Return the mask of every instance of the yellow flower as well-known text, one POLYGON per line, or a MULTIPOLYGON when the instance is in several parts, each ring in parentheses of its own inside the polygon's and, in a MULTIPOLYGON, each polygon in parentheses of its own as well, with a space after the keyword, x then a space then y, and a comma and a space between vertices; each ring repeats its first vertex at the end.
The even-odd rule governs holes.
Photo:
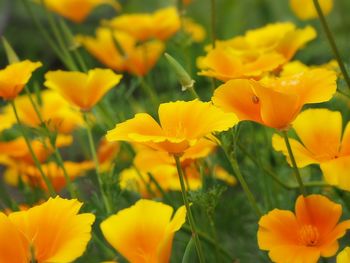
POLYGON ((160 121, 160 125, 148 114, 144 113, 136 114, 134 118, 119 124, 112 130, 108 131, 107 136, 107 140, 112 141, 126 141, 138 143, 148 146, 157 150, 165 151, 174 154, 182 154, 191 146, 197 143, 199 139, 209 135, 214 132, 218 132, 226 130, 235 125, 238 121, 235 115, 231 113, 226 113, 215 107, 209 102, 203 102, 196 100, 187 102, 181 101, 160 104, 158 113, 160 121))
MULTIPOLYGON (((38 108, 44 121, 49 129, 63 133, 70 133, 77 127, 83 125, 83 120, 79 111, 70 106, 68 102, 67 103, 58 92, 50 90, 41 91, 41 103, 38 103, 36 95, 31 95, 38 108)), ((28 96, 24 95, 25 96, 18 96, 15 100, 18 113, 22 123, 31 127, 37 127, 41 124, 38 116, 28 96)), ((12 107, 9 105, 4 108, 3 112, 0 116, 0 119, 5 118, 9 120, 10 127, 17 122, 13 112, 12 107)))
POLYGON ((241 79, 231 80, 217 88, 214 93, 212 100, 214 104, 225 111, 235 113, 240 120, 251 120, 276 129, 288 129, 290 124, 297 116, 305 104, 324 102, 330 100, 332 96, 336 91, 336 73, 325 69, 312 69, 314 70, 305 71, 301 73, 279 78, 267 78, 257 81, 241 79))
MULTIPOLYGON (((348 123, 342 136, 342 117, 340 112, 332 111, 325 109, 308 109, 301 113, 293 123, 293 127, 302 144, 295 139, 291 139, 291 145, 298 167, 304 167, 311 164, 320 164, 325 180, 330 184, 345 190, 350 190, 349 172, 350 166, 350 123, 348 123)), ((278 151, 282 151, 285 156, 288 156, 287 150, 283 143, 283 139, 277 135, 273 135, 273 147, 278 151)))
POLYGON ((346 247, 345 249, 340 252, 337 256, 337 261, 335 262, 340 263, 346 263, 350 262, 350 247, 346 247))
POLYGON ((75 199, 69 200, 58 197, 52 199, 51 197, 47 202, 24 211, 11 213, 8 217, 0 212, 0 229, 1 237, 7 237, 0 239, 0 262, 22 263, 31 261, 30 251, 33 250, 35 258, 37 262, 72 262, 83 254, 91 237, 91 226, 95 219, 94 215, 89 213, 83 214, 78 214, 82 204, 75 199))
POLYGON ((217 41, 217 47, 214 49, 208 48, 207 56, 198 58, 198 66, 202 71, 198 74, 217 78, 223 81, 236 78, 259 78, 266 73, 276 69, 291 59, 299 49, 303 47, 308 42, 316 37, 316 31, 310 26, 303 29, 298 29, 294 24, 286 22, 287 23, 280 23, 270 24, 264 27, 247 31, 244 36, 240 36, 224 41, 217 41))
POLYGON ((307 71, 311 69, 315 69, 320 68, 331 70, 337 73, 337 76, 341 76, 341 72, 338 64, 336 60, 331 60, 325 64, 308 66, 297 60, 288 63, 284 65, 281 72, 280 71, 280 76, 284 77, 287 76, 293 75, 307 71))
POLYGON ((107 92, 120 82, 121 77, 123 76, 115 74, 111 69, 93 69, 86 73, 71 71, 51 71, 45 74, 45 81, 44 85, 49 88, 57 91, 71 104, 78 107, 82 110, 87 111, 91 109, 107 92))
POLYGON ((173 209, 172 207, 162 203, 149 200, 139 200, 136 204, 128 208, 121 210, 117 214, 110 217, 101 223, 101 230, 106 239, 117 251, 131 263, 166 263, 170 260, 173 237, 175 232, 178 231, 185 222, 186 210, 184 206, 179 208, 172 219, 173 209))
POLYGON ((150 69, 154 67, 160 56, 164 50, 164 45, 161 41, 153 40, 140 44, 137 43, 136 39, 123 32, 111 31, 110 29, 102 28, 98 28, 96 32, 96 38, 85 36, 77 36, 76 40, 85 46, 88 51, 102 63, 112 69, 118 71, 125 71, 138 76, 146 75, 150 69), (121 47, 117 48, 115 41, 121 47))
POLYGON ((97 155, 100 166, 100 170, 103 172, 104 171, 109 171, 112 166, 113 162, 117 156, 119 152, 120 148, 120 144, 116 142, 108 142, 104 137, 100 142, 97 151, 97 155))
POLYGON ((277 209, 272 210, 266 215, 262 216, 259 221, 258 240, 259 248, 269 252, 269 256, 273 262, 280 263, 317 263, 320 257, 330 257, 336 254, 339 247, 338 239, 345 235, 346 231, 350 228, 350 220, 339 222, 342 212, 342 206, 321 195, 312 195, 308 196, 299 196, 295 205, 295 214, 290 211, 277 209))
POLYGON ((92 11, 96 7, 103 4, 109 4, 118 10, 120 10, 120 4, 115 0, 44 0, 44 3, 47 8, 68 19, 77 23, 83 22, 86 18, 92 11))
MULTIPOLYGON (((296 16, 303 20, 313 19, 318 17, 318 15, 314 5, 313 0, 289 0, 290 6, 296 16)), ((333 0, 318 0, 318 1, 323 12, 326 15, 330 13, 333 7, 333 0)))
POLYGON ((28 60, 23 61, 19 62, 8 65, 5 69, 0 70, 0 97, 6 100, 11 100, 15 98, 22 90, 31 78, 33 70, 34 71, 43 65, 39 62, 32 62, 28 60))
POLYGON ((190 18, 187 18, 183 19, 183 27, 185 32, 190 35, 191 39, 195 42, 203 42, 206 36, 206 32, 203 26, 195 22, 191 19, 190 18))
POLYGON ((143 41, 154 38, 161 40, 166 40, 177 32, 180 28, 180 19, 176 7, 169 7, 158 10, 152 14, 141 13, 139 14, 131 14, 121 15, 109 21, 105 21, 104 24, 118 31, 123 31, 129 34, 139 41, 143 41))

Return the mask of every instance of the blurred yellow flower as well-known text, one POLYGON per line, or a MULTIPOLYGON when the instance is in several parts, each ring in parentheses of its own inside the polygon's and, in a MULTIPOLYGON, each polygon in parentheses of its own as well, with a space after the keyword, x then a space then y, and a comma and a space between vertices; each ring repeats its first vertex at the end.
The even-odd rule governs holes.
POLYGON ((83 254, 91 237, 91 227, 96 217, 91 213, 79 214, 78 213, 82 205, 77 199, 69 200, 58 197, 52 199, 51 197, 47 202, 24 211, 16 212, 12 213, 8 216, 0 212, 0 236, 5 238, 0 238, 0 262, 22 263, 32 261, 31 250, 34 254, 34 259, 38 262, 72 262, 83 254))
POLYGON ((180 101, 160 104, 158 113, 160 121, 160 126, 149 114, 143 113, 136 114, 134 118, 118 124, 113 130, 108 131, 107 136, 107 140, 112 141, 126 141, 138 143, 148 146, 154 149, 164 151, 173 154, 182 154, 191 146, 195 145, 199 139, 204 138, 212 133, 227 130, 235 125, 238 120, 234 114, 230 113, 225 113, 208 102, 203 102, 196 100, 186 102, 180 101))
POLYGON ((97 151, 97 155, 100 166, 100 170, 103 172, 105 171, 109 171, 112 166, 113 162, 117 156, 120 150, 120 144, 117 142, 108 142, 104 137, 100 142, 97 151))
POLYGON ((184 18, 182 24, 183 22, 183 27, 185 32, 189 35, 194 42, 203 42, 206 36, 206 32, 203 26, 193 21, 192 19, 188 18, 184 18))
MULTIPOLYGON (((317 18, 318 16, 316 9, 314 5, 313 0, 289 0, 290 7, 297 17, 303 20, 314 19, 312 18, 317 18)), ((328 15, 331 11, 333 7, 333 4, 334 0, 318 0, 319 3, 322 10, 325 15, 328 15)))
POLYGON ((45 74, 45 78, 46 80, 44 84, 47 87, 60 93, 68 102, 84 111, 90 110, 106 93, 120 82, 122 75, 118 75, 109 69, 94 69, 88 71, 88 73, 77 72, 73 71, 51 71, 45 74))
MULTIPOLYGON (((295 139, 291 139, 291 145, 298 167, 304 167, 311 164, 319 164, 323 173, 326 182, 345 190, 350 190, 350 181, 348 180, 350 167, 350 121, 347 125, 342 136, 342 117, 340 112, 335 111, 331 111, 327 109, 308 109, 301 113, 293 123, 293 127, 302 144, 295 139)), ((282 151, 285 156, 289 156, 283 140, 279 135, 273 135, 273 147, 278 151, 282 151)), ((289 157, 287 157, 289 164, 290 162, 289 157)))
POLYGON ((112 69, 118 71, 125 71, 138 76, 142 76, 147 74, 151 68, 153 68, 164 50, 164 44, 160 41, 156 40, 152 40, 144 43, 138 44, 135 38, 123 32, 111 31, 110 29, 102 28, 98 28, 96 32, 96 38, 87 36, 77 36, 76 40, 82 44, 88 51, 102 63, 112 69), (120 47, 115 46, 117 41, 117 43, 120 47))
POLYGON ((4 69, 0 69, 0 98, 3 98, 5 100, 11 100, 15 98, 22 90, 31 78, 33 70, 34 71, 43 65, 39 62, 32 62, 28 60, 24 60, 24 61, 13 63, 9 65, 4 69))
POLYGON ((336 254, 339 247, 338 239, 345 235, 346 231, 350 228, 350 220, 339 222, 342 212, 342 206, 333 202, 326 197, 321 195, 310 195, 308 196, 299 196, 295 205, 295 214, 287 210, 274 209, 267 214, 261 217, 259 221, 259 228, 257 236, 258 240, 259 248, 269 252, 269 256, 272 261, 278 263, 283 263, 287 262, 292 263, 315 263, 319 261, 320 257, 330 257, 336 254))
MULTIPOLYGON (((11 158, 16 161, 23 162, 30 164, 34 164, 34 161, 25 141, 24 137, 19 137, 15 139, 10 141, 0 141, 0 156, 7 156, 11 158)), ((37 139, 33 139, 30 143, 36 156, 40 162, 44 162, 49 156, 53 151, 50 143, 48 139, 45 140, 45 145, 43 141, 37 139)), ((62 147, 69 146, 73 141, 73 137, 70 135, 59 135, 56 140, 56 147, 62 147)))
POLYGON ((290 60, 300 48, 301 48, 308 42, 316 37, 316 31, 310 26, 303 29, 299 29, 292 23, 280 23, 270 24, 264 27, 247 31, 244 36, 240 36, 224 41, 217 41, 217 46, 215 49, 207 48, 208 54, 204 57, 199 57, 197 63, 199 68, 202 70, 199 74, 216 78, 225 81, 236 78, 259 78, 266 73, 276 69, 290 60))
POLYGON ((92 11, 94 9, 98 6, 104 4, 108 4, 113 6, 116 10, 120 10, 120 3, 116 0, 42 0, 47 8, 64 17, 74 22, 78 23, 83 22, 86 18, 92 11))
POLYGON ((109 21, 104 21, 103 24, 116 30, 125 32, 132 36, 136 39, 140 41, 144 41, 149 39, 153 39, 166 40, 177 32, 180 28, 180 18, 176 8, 174 7, 170 7, 166 8, 160 9, 151 14, 144 13, 134 14, 129 14, 121 15, 109 21))
MULTIPOLYGON (((66 180, 62 168, 53 162, 50 162, 41 166, 45 174, 52 184, 56 192, 61 191, 66 185, 66 180)), ((23 180, 34 186, 47 190, 47 187, 41 176, 40 172, 36 166, 30 165, 22 167, 21 171, 16 171, 16 173, 23 177, 27 177, 23 180)), ((64 166, 71 181, 72 181, 78 177, 82 176, 89 170, 94 169, 94 165, 92 161, 78 162, 65 161, 64 166)))
POLYGON ((337 256, 337 260, 336 263, 346 263, 350 262, 350 247, 348 247, 344 248, 337 256))
POLYGON ((336 72, 324 69, 313 69, 301 73, 279 78, 267 78, 257 81, 241 79, 231 80, 217 88, 214 93, 212 100, 214 104, 225 111, 235 113, 240 120, 249 120, 257 122, 270 127, 282 130, 288 129, 290 124, 297 116, 305 104, 318 103, 330 100, 336 91, 336 72))
POLYGON ((109 243, 125 258, 131 263, 166 263, 170 262, 173 238, 176 231, 178 231, 185 222, 186 214, 186 210, 184 206, 180 207, 176 212, 172 219, 173 209, 172 207, 162 203, 149 200, 140 199, 135 205, 120 211, 115 215, 111 216, 101 223, 101 229, 104 236, 109 243))
POLYGON ((320 68, 331 70, 336 72, 338 77, 341 76, 341 72, 338 64, 336 60, 331 60, 325 64, 308 66, 301 62, 301 61, 295 60, 297 61, 292 61, 284 65, 281 72, 280 71, 280 76, 285 77, 283 76, 288 76, 293 75, 307 71, 311 69, 315 69, 320 68))
MULTIPOLYGON (((41 102, 39 103, 36 96, 32 94, 32 97, 38 108, 44 121, 49 129, 53 131, 57 131, 61 133, 70 133, 77 127, 83 125, 83 120, 79 111, 71 106, 57 91, 47 90, 40 92, 41 102)), ((41 124, 38 116, 27 94, 22 96, 19 96, 15 99, 17 111, 18 111, 19 117, 22 123, 31 127, 37 127, 41 124)), ((17 122, 11 106, 9 105, 3 109, 3 112, 0 116, 0 121, 3 117, 9 125, 5 126, 6 122, 3 123, 4 127, 2 128, 8 128, 17 122)), ((0 126, 0 131, 2 130, 0 126)))

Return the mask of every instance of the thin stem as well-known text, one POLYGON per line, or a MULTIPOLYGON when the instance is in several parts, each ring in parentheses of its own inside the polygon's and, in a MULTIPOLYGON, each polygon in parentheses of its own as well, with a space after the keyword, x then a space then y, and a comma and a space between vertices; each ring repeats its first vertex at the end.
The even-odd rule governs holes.
POLYGON ((25 91, 32 105, 41 124, 44 128, 46 133, 46 135, 49 139, 49 140, 54 152, 54 156, 57 162, 58 166, 62 169, 63 173, 68 189, 69 192, 72 198, 76 198, 76 193, 73 186, 67 171, 64 164, 62 157, 58 149, 56 144, 50 139, 51 135, 49 129, 44 121, 40 111, 37 105, 34 101, 30 92, 27 86, 26 85, 25 90, 25 91))
POLYGON ((184 176, 183 171, 181 166, 180 157, 176 155, 174 155, 174 157, 176 164, 178 174, 181 187, 181 190, 184 203, 186 208, 188 221, 190 225, 193 238, 194 238, 196 248, 199 260, 200 263, 204 263, 205 261, 204 257, 199 238, 198 234, 197 234, 195 222, 192 213, 188 199, 184 180, 184 176))
POLYGON ((142 88, 146 95, 148 95, 155 107, 157 107, 159 104, 159 99, 157 95, 150 85, 147 84, 144 78, 145 77, 140 77, 141 88, 142 88))
POLYGON ((302 195, 306 196, 306 192, 305 187, 302 181, 300 173, 296 163, 294 155, 290 144, 288 136, 287 131, 283 131, 282 133, 284 138, 285 143, 287 148, 290 159, 291 160, 295 175, 297 181, 302 195))
POLYGON ((246 195, 257 216, 260 218, 262 215, 262 213, 255 199, 255 198, 250 190, 246 181, 240 171, 239 166, 235 157, 231 155, 227 152, 227 150, 222 147, 227 158, 232 168, 246 195))
MULTIPOLYGON (((200 231, 197 231, 198 236, 201 237, 202 240, 213 246, 218 245, 219 250, 221 253, 223 255, 233 262, 234 259, 233 258, 227 250, 226 250, 218 244, 217 243, 217 242, 205 233, 200 231)), ((190 227, 186 225, 185 224, 182 228, 182 230, 186 231, 187 233, 191 234, 192 232, 190 227)))
POLYGON ((88 134, 88 140, 92 157, 95 165, 95 167, 97 178, 98 184, 102 197, 106 210, 107 214, 111 214, 111 207, 108 199, 104 189, 99 167, 99 163, 95 146, 93 139, 91 128, 88 122, 87 112, 84 112, 83 115, 86 126, 87 136, 88 134))
POLYGON ((216 46, 216 14, 216 0, 211 0, 211 33, 212 47, 215 48, 216 46))
POLYGON ((14 100, 11 100, 10 103, 12 107, 18 124, 23 137, 24 137, 26 144, 32 157, 35 164, 38 169, 41 176, 49 192, 50 196, 54 197, 56 194, 54 189, 51 183, 48 178, 45 174, 42 168, 41 164, 36 155, 33 149, 23 126, 20 120, 15 104, 14 100))
POLYGON ((314 5, 317 12, 323 28, 325 32, 333 52, 339 65, 341 71, 343 75, 349 89, 350 89, 350 78, 342 59, 336 43, 332 33, 330 29, 329 28, 328 24, 322 10, 318 0, 313 0, 314 5))

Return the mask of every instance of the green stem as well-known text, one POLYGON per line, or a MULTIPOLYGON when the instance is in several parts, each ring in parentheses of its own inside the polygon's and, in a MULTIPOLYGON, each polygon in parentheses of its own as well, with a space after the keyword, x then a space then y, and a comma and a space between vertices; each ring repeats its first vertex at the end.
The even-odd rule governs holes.
POLYGON ((215 48, 216 46, 216 14, 216 0, 211 0, 211 33, 212 47, 215 48))
POLYGON ((23 3, 33 21, 36 26, 44 38, 52 49, 60 59, 66 66, 68 69, 71 66, 64 54, 61 51, 59 47, 58 47, 53 39, 51 39, 50 35, 49 35, 44 27, 40 22, 37 17, 32 10, 28 1, 29 0, 22 0, 23 3))
POLYGON ((235 157, 229 154, 226 149, 223 148, 225 147, 222 147, 227 158, 235 174, 243 189, 248 199, 248 200, 255 211, 256 215, 260 218, 262 215, 262 213, 255 199, 255 198, 250 190, 246 181, 240 171, 239 166, 235 157))
POLYGON ((84 112, 83 115, 86 126, 87 136, 88 134, 88 140, 92 157, 95 165, 95 167, 97 178, 98 184, 102 197, 106 210, 107 214, 111 214, 111 206, 108 199, 104 189, 99 167, 99 162, 97 156, 97 154, 94 142, 90 125, 89 125, 86 112, 84 112))
MULTIPOLYGON (((68 189, 69 192, 72 198, 76 198, 77 196, 67 171, 64 164, 62 157, 58 149, 56 144, 50 139, 51 137, 50 131, 45 122, 37 105, 34 101, 30 92, 27 86, 26 85, 25 90, 25 91, 32 105, 41 124, 44 128, 46 133, 46 135, 49 139, 49 140, 54 152, 54 156, 59 167, 62 169, 68 189)), ((44 142, 46 145, 45 141, 44 142)))
MULTIPOLYGON (((222 247, 213 239, 205 233, 200 231, 197 231, 198 236, 202 238, 201 239, 207 243, 212 246, 218 245, 219 250, 221 253, 223 255, 232 262, 234 261, 233 257, 232 257, 228 251, 227 251, 222 247)), ((187 233, 192 234, 191 228, 189 226, 185 225, 182 228, 182 230, 186 231, 187 233)))
POLYGON ((143 76, 138 79, 140 79, 141 87, 146 95, 148 95, 155 107, 157 107, 159 104, 159 99, 157 95, 150 85, 147 84, 143 76))
POLYGON ((343 75, 349 89, 350 89, 350 78, 342 59, 336 43, 332 33, 330 29, 329 28, 328 24, 322 10, 318 0, 313 0, 314 5, 317 12, 323 28, 325 32, 333 52, 339 65, 341 71, 343 75))
POLYGON ((77 68, 73 59, 67 48, 64 40, 56 24, 54 17, 49 11, 44 1, 45 0, 40 0, 41 4, 44 8, 46 13, 49 24, 53 33, 55 37, 59 47, 64 55, 64 56, 66 59, 67 66, 69 66, 69 69, 73 70, 77 70, 77 68))
POLYGON ((11 100, 10 102, 12 107, 18 124, 23 137, 24 137, 26 144, 32 157, 35 164, 38 169, 41 176, 49 192, 50 196, 54 197, 56 194, 54 189, 51 183, 45 174, 43 170, 40 162, 35 154, 24 128, 20 120, 15 104, 14 100, 11 100))
POLYGON ((196 248, 199 260, 200 263, 204 263, 205 261, 203 253, 198 234, 197 234, 195 222, 192 213, 188 199, 184 180, 184 176, 183 171, 181 166, 180 157, 176 155, 174 155, 174 157, 180 182, 182 195, 185 207, 186 207, 188 221, 190 225, 193 238, 194 238, 196 248))
POLYGON ((305 187, 302 181, 300 173, 296 163, 294 155, 290 144, 288 136, 287 131, 283 131, 282 133, 284 138, 285 143, 287 148, 290 159, 291 160, 294 171, 295 176, 299 186, 301 194, 305 196, 306 196, 306 192, 305 187))

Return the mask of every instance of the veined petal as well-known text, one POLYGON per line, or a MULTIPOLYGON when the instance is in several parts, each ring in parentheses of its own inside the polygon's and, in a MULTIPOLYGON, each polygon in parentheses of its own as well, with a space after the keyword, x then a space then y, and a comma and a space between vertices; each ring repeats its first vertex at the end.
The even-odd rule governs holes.
MULTIPOLYGON (((294 156, 297 166, 301 168, 314 163, 318 163, 318 162, 308 150, 300 143, 297 140, 293 139, 289 139, 289 140, 294 156)), ((283 153, 286 157, 289 164, 291 165, 291 162, 290 158, 285 142, 283 138, 277 134, 274 134, 272 138, 272 144, 274 149, 283 153)))
POLYGON ((235 80, 231 80, 220 86, 216 89, 212 98, 213 103, 218 107, 227 112, 231 112, 235 113, 240 120, 251 120, 257 122, 262 123, 260 112, 261 103, 255 93, 251 81, 240 79, 235 80))
POLYGON ((0 212, 0 262, 25 263, 29 262, 29 244, 28 242, 12 222, 8 218, 4 213, 0 212))
POLYGON ((93 214, 77 214, 82 204, 76 200, 68 200, 57 197, 53 199, 51 197, 46 203, 32 208, 26 211, 17 212, 10 214, 9 218, 23 234, 30 243, 34 246, 36 259, 40 262, 70 262, 82 255, 86 248, 86 246, 91 237, 91 226, 95 219, 93 214))
POLYGON ((342 213, 342 206, 331 201, 327 197, 320 195, 310 195, 306 197, 299 196, 296 202, 295 211, 298 222, 304 225, 311 225, 316 227, 319 232, 320 238, 320 245, 327 239, 329 234, 336 226, 339 220, 342 213))
POLYGON ((313 158, 321 162, 330 160, 338 156, 340 147, 342 128, 342 117, 340 112, 334 112, 327 109, 309 109, 302 112, 293 123, 293 127, 298 136, 305 146, 312 154, 313 158))
POLYGON ((338 187, 345 190, 350 191, 350 176, 349 172, 350 166, 350 155, 348 156, 343 156, 321 164, 321 169, 326 182, 330 184, 338 187))

